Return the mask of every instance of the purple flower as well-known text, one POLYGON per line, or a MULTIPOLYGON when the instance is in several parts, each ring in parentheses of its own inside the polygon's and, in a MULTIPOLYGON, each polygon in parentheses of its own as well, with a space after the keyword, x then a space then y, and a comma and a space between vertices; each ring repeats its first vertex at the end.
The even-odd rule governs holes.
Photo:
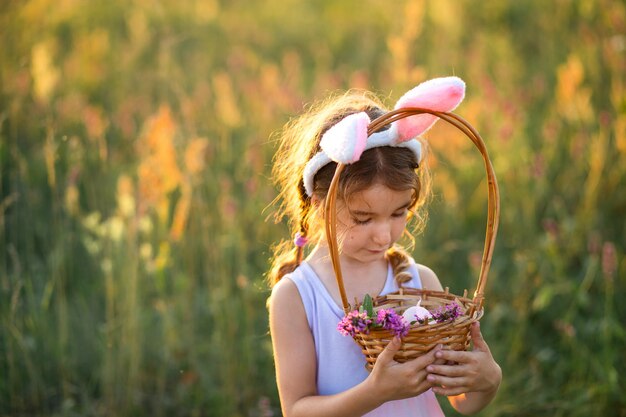
POLYGON ((385 329, 392 331, 393 334, 400 337, 404 337, 408 334, 410 326, 406 319, 401 315, 397 314, 393 309, 382 309, 378 311, 375 323, 385 329))
POLYGON ((453 302, 444 306, 441 306, 436 310, 432 312, 432 316, 437 323, 442 323, 447 321, 451 321, 459 317, 463 314, 461 307, 457 302, 453 302))
POLYGON ((346 336, 354 336, 359 333, 369 334, 369 327, 372 323, 372 321, 365 312, 360 313, 359 311, 355 310, 344 316, 337 326, 337 330, 342 334, 346 336))

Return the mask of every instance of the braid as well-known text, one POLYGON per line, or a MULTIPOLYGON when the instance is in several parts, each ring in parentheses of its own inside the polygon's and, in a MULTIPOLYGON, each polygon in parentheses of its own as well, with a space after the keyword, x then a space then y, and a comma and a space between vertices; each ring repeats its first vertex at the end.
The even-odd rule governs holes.
POLYGON ((399 246, 394 245, 387 252, 387 258, 391 266, 394 277, 399 288, 403 287, 403 284, 411 281, 413 275, 409 272, 410 258, 407 252, 399 246))
MULTIPOLYGON (((301 182, 298 188, 300 200, 300 208, 299 231, 300 235, 305 238, 308 237, 309 227, 308 216, 309 218, 310 204, 311 204, 310 199, 307 195, 302 182, 301 182)), ((296 260, 298 265, 302 262, 304 254, 303 246, 297 246, 297 251, 296 260)))
MULTIPOLYGON (((274 249, 275 254, 271 269, 268 278, 270 286, 275 285, 283 276, 292 272, 301 264, 304 256, 304 247, 294 244, 294 240, 288 240, 284 240, 278 245, 274 249)), ((311 208, 311 202, 304 189, 302 184, 298 187, 299 207, 299 218, 295 225, 299 230, 300 238, 309 238, 309 220, 311 208)))

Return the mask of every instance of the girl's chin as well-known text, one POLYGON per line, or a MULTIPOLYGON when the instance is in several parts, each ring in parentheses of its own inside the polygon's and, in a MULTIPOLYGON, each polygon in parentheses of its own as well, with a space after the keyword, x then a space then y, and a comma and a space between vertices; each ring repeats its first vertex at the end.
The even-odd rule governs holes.
POLYGON ((373 250, 363 249, 357 252, 359 253, 349 254, 343 253, 342 256, 344 260, 348 262, 352 261, 356 261, 359 263, 366 263, 375 262, 384 259, 387 250, 373 250))
POLYGON ((360 258, 364 261, 369 261, 367 262, 382 260, 385 256, 386 250, 365 250, 360 254, 360 258))

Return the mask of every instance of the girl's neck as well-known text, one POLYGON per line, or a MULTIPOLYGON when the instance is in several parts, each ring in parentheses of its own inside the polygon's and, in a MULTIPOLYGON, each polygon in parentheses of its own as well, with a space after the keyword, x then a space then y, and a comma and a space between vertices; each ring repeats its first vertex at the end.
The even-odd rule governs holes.
MULTIPOLYGON (((386 256, 370 262, 361 262, 349 257, 343 256, 340 252, 339 257, 339 261, 341 266, 342 272, 349 272, 352 274, 370 270, 375 267, 383 265, 385 268, 388 263, 386 256)), ((324 243, 318 243, 310 253, 306 260, 310 264, 327 264, 332 267, 330 252, 328 245, 324 243)))
MULTIPOLYGON (((354 302, 354 297, 361 301, 364 295, 368 294, 372 296, 377 296, 383 290, 387 277, 388 267, 388 263, 387 259, 382 257, 377 260, 365 263, 356 261, 352 259, 344 257, 340 254, 339 258, 343 280, 347 295, 350 303, 354 302)), ((323 244, 318 244, 312 251, 306 260, 326 287, 337 303, 341 307, 341 302, 328 246, 323 244)))

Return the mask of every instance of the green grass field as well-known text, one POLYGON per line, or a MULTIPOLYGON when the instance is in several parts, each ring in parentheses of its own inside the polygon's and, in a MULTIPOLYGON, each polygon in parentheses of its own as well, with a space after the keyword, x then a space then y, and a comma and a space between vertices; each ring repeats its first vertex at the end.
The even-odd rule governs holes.
MULTIPOLYGON (((455 112, 470 121, 485 138, 503 194, 501 224, 488 285, 482 330, 505 374, 501 392, 481 416, 626 416, 626 261, 626 6, 622 1, 600 0, 519 1, 419 0, 222 1, 218 0, 4 0, 0 7, 0 416, 273 416, 280 415, 265 304, 269 290, 264 280, 273 244, 289 234, 285 225, 272 222, 274 191, 269 176, 275 145, 273 134, 308 103, 331 92, 354 87, 374 90, 391 105, 403 92, 427 78, 457 74, 468 83, 466 100, 455 112)), ((474 288, 483 243, 486 213, 485 177, 479 154, 465 137, 442 123, 428 134, 435 193, 426 230, 416 238, 413 256, 433 268, 454 293, 474 288)))

